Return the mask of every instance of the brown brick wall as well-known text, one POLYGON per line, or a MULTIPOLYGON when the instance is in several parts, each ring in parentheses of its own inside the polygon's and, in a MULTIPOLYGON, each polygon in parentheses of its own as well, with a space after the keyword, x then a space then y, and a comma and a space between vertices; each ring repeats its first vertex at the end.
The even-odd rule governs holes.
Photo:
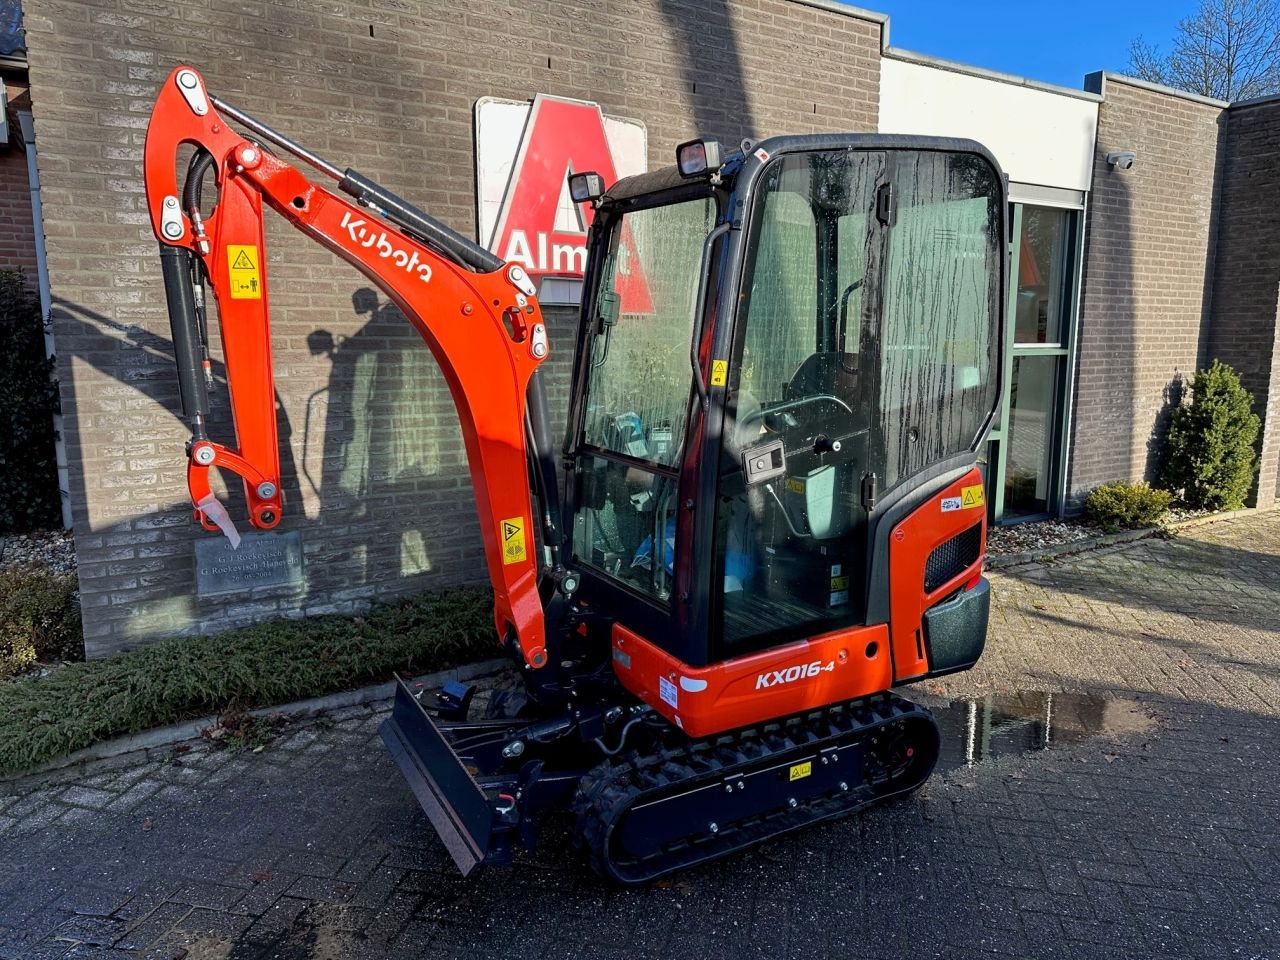
POLYGON ((1216 191, 1224 111, 1217 107, 1137 87, 1109 77, 1104 101, 1100 106, 1093 187, 1089 202, 1085 272, 1079 327, 1077 381, 1068 495, 1076 504, 1093 486, 1110 481, 1154 479, 1160 467, 1164 434, 1183 379, 1188 381, 1202 362, 1207 337, 1216 217, 1216 191), (1138 160, 1129 171, 1112 170, 1104 159, 1108 152, 1134 150, 1138 160))
POLYGON ((21 145, 21 136, 14 110, 19 106, 25 107, 27 86, 25 80, 15 76, 2 77, 10 123, 9 144, 0 146, 0 270, 23 269, 33 290, 36 284, 36 265, 35 242, 26 154, 21 145))
POLYGON ((1264 417, 1258 499, 1262 504, 1277 499, 1277 473, 1280 468, 1280 342, 1277 338, 1277 301, 1280 290, 1280 101, 1230 109, 1222 192, 1222 216, 1214 292, 1210 358, 1218 358, 1234 367, 1255 399, 1255 410, 1264 417))
POLYGON ((551 2, 332 2, 321 5, 223 0, 157 4, 123 0, 25 0, 25 11, 64 402, 76 528, 88 651, 102 656, 163 632, 212 630, 273 616, 355 608, 370 597, 483 580, 484 570, 456 419, 443 380, 415 336, 390 312, 353 306, 353 293, 368 285, 353 271, 273 218, 267 231, 289 515, 281 529, 303 531, 308 578, 295 594, 269 590, 221 603, 193 598, 192 543, 197 536, 185 501, 183 443, 158 264, 143 202, 140 162, 147 115, 158 84, 177 62, 188 60, 205 72, 211 89, 319 151, 400 191, 460 230, 474 235, 473 105, 482 95, 526 99, 540 92, 599 101, 607 113, 643 120, 648 127, 651 166, 668 164, 676 142, 700 132, 734 143, 744 135, 841 129, 873 131, 877 122, 880 27, 874 22, 784 0, 551 2), (319 329, 333 335, 333 349, 308 336, 319 329))

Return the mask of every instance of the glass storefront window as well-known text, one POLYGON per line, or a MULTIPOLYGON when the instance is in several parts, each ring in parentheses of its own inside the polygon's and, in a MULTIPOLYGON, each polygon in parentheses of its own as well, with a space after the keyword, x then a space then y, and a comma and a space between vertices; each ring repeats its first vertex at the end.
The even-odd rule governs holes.
POLYGON ((1068 320, 1070 285, 1070 269, 1073 262, 1072 211, 1045 207, 1025 206, 1023 210, 1020 250, 1016 279, 1017 284, 1015 332, 1015 344, 1055 344, 1063 342, 1063 331, 1068 320))
POLYGON ((1050 510, 1052 495, 1050 484, 1055 472, 1057 446, 1055 442, 1059 407, 1059 378, 1063 360, 1057 356, 1015 356, 1013 360, 1009 420, 1007 431, 1004 502, 1005 516, 1009 518, 1045 513, 1050 510))

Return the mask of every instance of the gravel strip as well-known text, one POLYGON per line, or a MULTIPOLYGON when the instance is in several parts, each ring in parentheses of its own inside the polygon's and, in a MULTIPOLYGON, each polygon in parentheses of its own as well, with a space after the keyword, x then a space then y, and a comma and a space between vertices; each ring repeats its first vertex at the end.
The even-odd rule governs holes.
POLYGON ((71 531, 53 530, 29 534, 0 537, 0 567, 12 567, 30 564, 45 564, 58 573, 74 573, 77 569, 74 541, 71 531))
POLYGON ((1080 519, 1068 519, 1031 522, 1007 526, 989 528, 987 540, 987 554, 994 556, 1028 553, 1044 548, 1053 547, 1102 536, 1104 532, 1101 527, 1080 519))

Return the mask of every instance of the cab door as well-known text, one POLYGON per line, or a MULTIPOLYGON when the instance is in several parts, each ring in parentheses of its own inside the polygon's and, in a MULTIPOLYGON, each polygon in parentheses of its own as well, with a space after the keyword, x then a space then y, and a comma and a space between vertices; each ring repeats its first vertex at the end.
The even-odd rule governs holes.
POLYGON ((812 635, 816 626, 833 627, 858 621, 862 615, 867 512, 863 494, 872 470, 874 373, 877 355, 876 310, 884 233, 875 208, 885 180, 885 153, 877 151, 835 150, 786 154, 771 162, 758 179, 748 231, 722 439, 713 586, 722 586, 719 624, 713 627, 713 645, 726 657, 812 635))

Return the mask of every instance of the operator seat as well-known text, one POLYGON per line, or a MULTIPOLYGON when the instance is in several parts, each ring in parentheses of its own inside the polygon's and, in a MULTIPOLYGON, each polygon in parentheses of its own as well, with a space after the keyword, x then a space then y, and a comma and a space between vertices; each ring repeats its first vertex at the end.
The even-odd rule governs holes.
POLYGON ((858 398, 858 355, 841 352, 818 352, 807 357, 794 372, 786 387, 786 399, 791 400, 821 394, 829 394, 840 398, 851 406, 855 406, 858 398))

